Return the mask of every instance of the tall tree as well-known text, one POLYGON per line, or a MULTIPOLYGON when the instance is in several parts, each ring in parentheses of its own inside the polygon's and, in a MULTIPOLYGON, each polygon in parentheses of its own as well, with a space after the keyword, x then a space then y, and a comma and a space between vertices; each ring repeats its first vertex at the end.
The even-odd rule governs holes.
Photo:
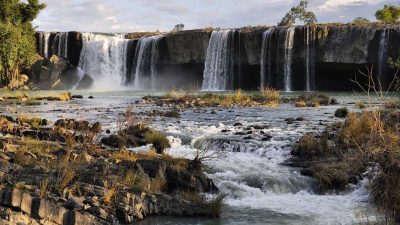
POLYGON ((399 7, 392 5, 385 5, 384 8, 377 11, 376 11, 375 15, 377 19, 378 20, 385 23, 396 23, 399 21, 400 17, 400 7, 399 7))
POLYGON ((34 34, 34 30, 31 22, 36 18, 40 11, 45 8, 45 4, 39 3, 39 0, 28 0, 26 3, 19 0, 1 0, 0 3, 0 79, 6 84, 10 83, 11 81, 19 78, 21 69, 28 67, 32 64, 35 58, 36 51, 34 34))
POLYGON ((295 24, 296 20, 297 19, 301 21, 305 24, 308 25, 314 24, 318 21, 315 15, 312 11, 307 11, 308 5, 308 0, 301 0, 300 4, 296 7, 292 7, 290 11, 284 16, 278 25, 279 26, 292 26, 295 24))

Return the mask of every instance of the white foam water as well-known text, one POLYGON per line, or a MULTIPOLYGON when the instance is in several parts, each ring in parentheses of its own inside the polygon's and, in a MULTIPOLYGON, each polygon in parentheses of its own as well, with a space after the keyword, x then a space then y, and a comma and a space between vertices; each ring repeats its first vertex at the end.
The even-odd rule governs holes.
MULTIPOLYGON (((209 118, 209 122, 204 122, 201 118, 181 120, 180 124, 161 124, 158 128, 164 130, 171 135, 169 138, 172 146, 168 153, 193 159, 196 149, 207 149, 212 153, 217 153, 218 157, 207 162, 209 170, 208 174, 222 192, 228 194, 226 201, 227 219, 231 216, 228 211, 245 211, 251 214, 252 210, 260 210, 280 216, 273 221, 290 221, 290 224, 351 224, 366 220, 361 215, 370 213, 374 210, 368 203, 368 194, 366 190, 367 180, 354 187, 349 187, 349 191, 339 194, 318 194, 317 184, 312 178, 301 175, 296 168, 285 166, 281 164, 291 157, 290 153, 291 147, 300 136, 314 129, 323 129, 317 123, 289 126, 284 123, 276 123, 283 112, 261 113, 269 120, 264 120, 262 134, 253 129, 252 139, 246 140, 234 134, 243 131, 245 127, 249 127, 261 119, 260 114, 255 113, 257 117, 251 118, 241 117, 242 127, 235 127, 226 112, 219 112, 225 117, 209 118), (271 141, 261 141, 259 136, 265 133, 272 135, 271 141), (212 124, 222 118, 226 118, 224 122, 214 125, 212 124)), ((324 116, 326 109, 311 117, 324 116)))

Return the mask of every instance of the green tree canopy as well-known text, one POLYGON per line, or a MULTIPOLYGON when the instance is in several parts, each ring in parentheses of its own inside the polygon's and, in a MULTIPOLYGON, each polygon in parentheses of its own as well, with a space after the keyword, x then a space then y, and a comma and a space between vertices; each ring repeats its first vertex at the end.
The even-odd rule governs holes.
POLYGON ((314 24, 318 21, 315 15, 312 11, 307 11, 308 5, 308 0, 301 0, 300 4, 296 7, 292 7, 290 11, 284 16, 278 25, 279 26, 292 26, 295 24, 296 20, 297 19, 301 21, 305 24, 308 25, 314 24))
POLYGON ((352 22, 352 24, 357 25, 364 25, 369 23, 371 22, 367 19, 363 17, 359 17, 355 18, 352 22))
POLYGON ((180 24, 176 24, 173 29, 172 32, 176 32, 184 30, 185 25, 181 23, 180 24))
POLYGON ((0 3, 0 74, 1 80, 7 84, 11 81, 19 77, 21 69, 30 66, 33 62, 35 58, 36 50, 34 34, 34 30, 31 23, 45 6, 44 4, 39 3, 39 0, 28 0, 26 3, 19 0, 1 0, 0 3))
POLYGON ((375 14, 375 15, 377 19, 378 20, 385 23, 396 23, 399 21, 400 17, 400 7, 399 7, 392 5, 385 5, 383 9, 378 10, 375 14))

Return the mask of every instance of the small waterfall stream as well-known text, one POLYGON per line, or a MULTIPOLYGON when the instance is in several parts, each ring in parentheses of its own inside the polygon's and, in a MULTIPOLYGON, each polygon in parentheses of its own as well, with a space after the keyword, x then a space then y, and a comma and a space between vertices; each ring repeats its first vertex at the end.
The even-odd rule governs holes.
POLYGON ((234 30, 219 30, 217 31, 213 31, 210 39, 205 62, 204 78, 202 88, 202 90, 217 91, 229 90, 233 89, 233 75, 234 53, 234 44, 233 46, 234 38, 234 30))
POLYGON ((134 89, 141 90, 149 88, 155 88, 157 76, 156 65, 159 57, 158 50, 159 40, 162 36, 153 36, 151 37, 144 37, 139 40, 135 51, 134 66, 134 78, 133 85, 134 89))
POLYGON ((387 62, 387 49, 389 37, 389 30, 385 29, 381 32, 379 47, 378 54, 378 72, 377 76, 380 80, 384 76, 386 68, 387 62))
POLYGON ((53 45, 53 54, 60 56, 64 58, 68 58, 68 39, 69 33, 67 32, 60 32, 55 35, 53 45))
POLYGON ((127 52, 129 40, 117 35, 112 36, 108 35, 88 33, 83 33, 83 47, 81 52, 79 66, 82 70, 84 74, 90 75, 94 80, 94 89, 119 89, 123 87, 127 72, 127 52))
POLYGON ((293 27, 283 30, 284 36, 284 65, 283 69, 284 81, 284 91, 292 91, 292 59, 293 55, 294 39, 295 29, 296 28, 293 27))
POLYGON ((305 54, 304 59, 305 57, 306 78, 306 91, 314 91, 315 89, 315 47, 316 33, 314 28, 309 26, 306 26, 304 30, 304 36, 305 54))
POLYGON ((260 66, 261 64, 260 79, 260 89, 263 90, 266 84, 267 85, 271 85, 272 77, 272 72, 271 68, 272 60, 272 46, 271 48, 272 40, 272 34, 274 33, 275 29, 273 28, 269 29, 263 33, 262 44, 261 55, 261 59, 260 66))

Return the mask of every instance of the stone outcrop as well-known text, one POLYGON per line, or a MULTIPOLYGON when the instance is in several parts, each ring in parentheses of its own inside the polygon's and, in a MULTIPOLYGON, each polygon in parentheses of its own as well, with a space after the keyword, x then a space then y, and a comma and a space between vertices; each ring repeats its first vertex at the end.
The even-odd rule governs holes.
POLYGON ((166 155, 153 155, 124 150, 112 150, 101 146, 95 141, 102 129, 99 123, 90 124, 86 121, 79 121, 72 119, 61 119, 55 122, 53 127, 47 126, 48 122, 42 120, 33 127, 29 120, 20 121, 10 117, 1 116, 0 121, 0 132, 9 135, 0 139, 1 148, 0 153, 0 224, 80 225, 99 224, 131 224, 152 215, 183 216, 210 216, 209 202, 201 198, 200 194, 204 192, 218 192, 214 184, 201 169, 192 165, 192 161, 187 159, 176 159, 166 155), (191 193, 189 198, 182 193, 191 193), (32 143, 25 138, 31 137, 32 143), (199 198, 197 202, 190 198, 199 198))

